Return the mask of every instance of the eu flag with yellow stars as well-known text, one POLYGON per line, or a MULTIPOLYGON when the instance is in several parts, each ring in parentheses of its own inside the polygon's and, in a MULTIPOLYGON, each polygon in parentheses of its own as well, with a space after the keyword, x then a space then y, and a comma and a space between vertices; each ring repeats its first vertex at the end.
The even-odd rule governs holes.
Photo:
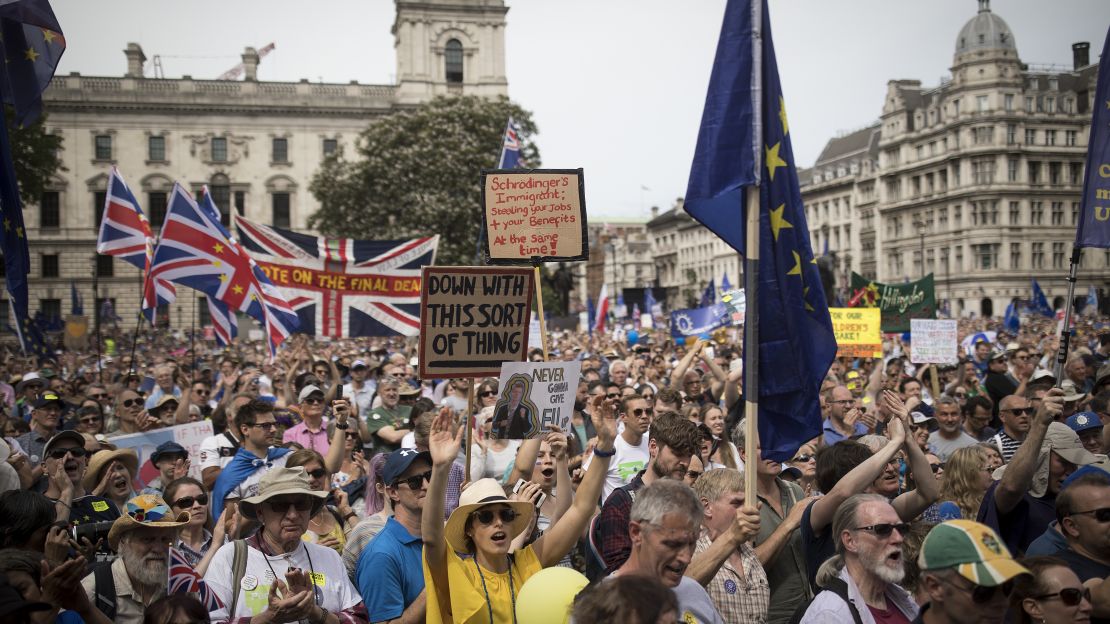
MULTIPOLYGON (((22 127, 34 122, 41 114, 43 93, 52 78, 65 46, 65 41, 54 13, 46 0, 0 0, 0 34, 4 59, 0 66, 0 101, 13 107, 15 124, 22 127)), ((12 154, 12 147, 6 123, 0 123, 0 247, 4 257, 6 285, 14 324, 25 352, 48 353, 43 343, 41 334, 28 314, 28 290, 27 277, 30 265, 28 247, 12 154)))
MULTIPOLYGON (((759 225, 758 275, 756 319, 749 316, 745 322, 758 322, 758 425, 763 457, 780 461, 789 460, 801 444, 822 433, 822 421, 818 398, 820 386, 836 353, 836 342, 805 219, 789 135, 789 128, 775 57, 766 0, 728 0, 684 203, 687 212, 743 255, 746 249, 745 189, 758 184, 759 200, 759 225)), ((756 262, 747 258, 748 269, 756 262)))

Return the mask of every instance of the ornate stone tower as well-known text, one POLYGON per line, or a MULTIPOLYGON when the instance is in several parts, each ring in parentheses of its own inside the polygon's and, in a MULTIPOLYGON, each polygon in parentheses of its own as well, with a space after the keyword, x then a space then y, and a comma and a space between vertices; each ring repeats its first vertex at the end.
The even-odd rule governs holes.
POLYGON ((397 103, 402 104, 420 103, 441 94, 460 94, 492 97, 507 94, 504 32, 508 8, 502 0, 395 0, 396 16, 392 30, 397 58, 397 103))

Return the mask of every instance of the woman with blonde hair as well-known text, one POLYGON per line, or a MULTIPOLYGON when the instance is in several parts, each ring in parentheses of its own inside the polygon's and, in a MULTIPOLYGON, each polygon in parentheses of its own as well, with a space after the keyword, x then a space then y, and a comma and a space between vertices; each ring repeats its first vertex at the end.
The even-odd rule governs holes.
POLYGON ((944 465, 944 478, 942 483, 938 502, 950 501, 956 504, 959 508, 963 518, 975 518, 986 491, 993 481, 987 451, 978 445, 957 449, 944 465))
POLYGON ((707 427, 712 435, 716 450, 712 457, 707 458, 715 465, 739 470, 743 467, 737 448, 727 438, 725 434, 725 418, 723 410, 717 405, 710 403, 701 407, 698 414, 698 421, 707 427))

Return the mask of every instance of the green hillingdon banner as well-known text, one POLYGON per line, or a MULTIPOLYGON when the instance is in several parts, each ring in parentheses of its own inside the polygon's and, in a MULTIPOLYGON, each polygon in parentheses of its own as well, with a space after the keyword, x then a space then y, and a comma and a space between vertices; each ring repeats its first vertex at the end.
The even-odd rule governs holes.
POLYGON ((934 277, 931 273, 920 280, 898 284, 885 284, 870 280, 854 272, 851 275, 851 295, 847 307, 876 307, 881 309, 881 331, 886 332, 902 332, 911 330, 911 319, 934 319, 936 315, 936 306, 934 277))

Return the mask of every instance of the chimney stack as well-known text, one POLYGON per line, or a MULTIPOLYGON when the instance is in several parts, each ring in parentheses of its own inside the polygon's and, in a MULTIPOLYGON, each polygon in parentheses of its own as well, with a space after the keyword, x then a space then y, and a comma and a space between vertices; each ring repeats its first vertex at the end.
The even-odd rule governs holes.
POLYGON ((650 212, 653 219, 658 216, 659 212, 659 207, 655 205, 654 205, 650 207, 650 212))
POLYGON ((1073 55, 1073 69, 1077 70, 1090 64, 1089 55, 1090 42, 1077 42, 1072 45, 1073 55))
POLYGON ((251 47, 246 47, 241 57, 244 68, 244 80, 249 81, 257 81, 257 71, 260 60, 259 54, 255 48, 251 47))
POLYGON ((144 64, 146 57, 140 45, 133 42, 127 44, 127 48, 124 51, 128 65, 126 77, 133 78, 142 78, 144 74, 144 64))

